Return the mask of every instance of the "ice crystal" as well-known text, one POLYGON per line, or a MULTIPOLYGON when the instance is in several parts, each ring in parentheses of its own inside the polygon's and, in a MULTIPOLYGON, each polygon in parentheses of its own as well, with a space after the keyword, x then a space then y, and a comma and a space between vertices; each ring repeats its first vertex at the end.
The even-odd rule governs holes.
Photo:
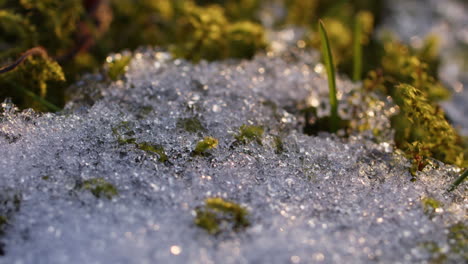
POLYGON ((37 114, 32 111, 19 112, 10 102, 3 103, 0 117, 0 188, 12 192, 0 204, 0 214, 8 218, 3 226, 0 263, 334 263, 390 262, 409 263, 428 261, 435 256, 421 245, 429 243, 442 249, 448 261, 461 262, 460 244, 454 251, 448 235, 452 226, 465 221, 466 197, 463 185, 451 193, 446 193, 447 186, 459 175, 459 169, 434 161, 418 174, 418 181, 411 181, 410 162, 394 149, 389 117, 397 111, 391 101, 371 93, 364 93, 350 81, 337 78, 337 94, 340 116, 352 121, 346 139, 326 132, 311 137, 303 133, 305 122, 300 106, 316 108, 316 119, 329 114, 327 81, 315 54, 295 50, 283 55, 260 55, 250 61, 201 62, 195 65, 183 60, 173 59, 163 51, 141 50, 133 54, 125 74, 109 86, 84 81, 76 87, 84 91, 59 114, 37 114), (249 225, 242 224, 242 232, 226 232, 213 236, 193 223, 200 215, 200 205, 212 197, 246 209, 249 225), (199 142, 207 138, 217 139, 217 147, 208 147, 210 155, 192 155, 199 142), (427 196, 441 202, 436 214, 426 215, 420 201, 427 196), (86 190, 77 188, 77 183, 94 183, 96 178, 105 188, 98 195, 95 184, 86 190), (113 199, 96 199, 96 195, 105 197, 107 190, 113 199), (12 197, 18 197, 18 207, 12 207, 12 197), (87 86, 102 87, 98 94, 87 86))

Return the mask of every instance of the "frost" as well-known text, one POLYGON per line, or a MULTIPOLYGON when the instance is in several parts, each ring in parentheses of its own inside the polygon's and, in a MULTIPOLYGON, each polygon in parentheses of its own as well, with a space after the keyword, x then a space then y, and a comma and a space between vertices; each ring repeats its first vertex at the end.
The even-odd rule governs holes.
MULTIPOLYGON (((360 91, 359 86, 339 77, 337 83, 340 117, 352 121, 346 138, 326 133, 310 136, 304 135, 305 116, 298 107, 317 107, 316 119, 329 113, 327 81, 315 54, 297 50, 275 55, 260 55, 250 61, 203 62, 194 65, 183 60, 173 60, 167 53, 156 50, 141 50, 134 53, 124 77, 108 86, 102 85, 99 95, 90 90, 85 79, 81 84, 82 94, 74 99, 61 114, 37 114, 31 111, 20 112, 8 102, 3 103, 0 118, 0 189, 17 196, 5 195, 6 202, 0 204, 0 212, 8 218, 1 240, 5 255, 0 258, 0 263, 302 263, 423 262, 432 258, 422 245, 426 242, 443 249, 451 247, 448 237, 450 227, 465 220, 466 197, 463 185, 448 195, 445 190, 460 170, 435 161, 418 174, 418 180, 412 183, 407 160, 393 149, 389 118, 397 110, 389 99, 360 91), (227 216, 221 215, 220 228, 226 231, 214 236, 196 224, 197 210, 211 197, 232 203, 248 213, 241 232, 224 227, 230 223, 227 216), (427 196, 440 202, 437 212, 428 217, 421 202, 427 196), (203 147, 210 155, 192 155, 205 138, 217 139, 203 147), (11 197, 21 197, 17 207, 13 211, 11 197), (76 188, 88 184, 89 188, 76 188)), ((448 261, 461 262, 460 254, 445 250, 448 261)))

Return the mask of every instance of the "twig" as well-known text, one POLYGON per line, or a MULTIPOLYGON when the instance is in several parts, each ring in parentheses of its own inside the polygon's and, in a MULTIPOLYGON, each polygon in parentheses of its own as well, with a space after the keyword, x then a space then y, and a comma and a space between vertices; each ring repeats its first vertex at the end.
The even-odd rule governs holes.
POLYGON ((35 47, 28 50, 21 55, 21 57, 11 64, 0 68, 0 74, 8 72, 14 69, 21 64, 24 60, 30 56, 38 55, 44 58, 48 58, 48 55, 46 50, 42 47, 35 47))

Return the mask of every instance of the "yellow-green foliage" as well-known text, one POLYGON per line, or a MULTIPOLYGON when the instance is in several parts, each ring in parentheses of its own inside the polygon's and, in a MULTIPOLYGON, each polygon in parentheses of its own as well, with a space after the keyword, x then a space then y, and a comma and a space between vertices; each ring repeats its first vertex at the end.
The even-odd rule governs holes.
POLYGON ((442 264, 447 262, 447 256, 435 241, 427 241, 419 244, 419 246, 425 249, 430 255, 430 264, 442 264))
POLYGON ((410 85, 406 84, 402 84, 395 87, 394 100, 400 108, 400 113, 392 118, 392 126, 395 130, 395 141, 398 147, 406 152, 409 158, 413 160, 413 164, 412 172, 423 169, 427 162, 427 158, 434 158, 443 162, 463 167, 467 165, 467 160, 464 159, 463 148, 459 146, 461 138, 458 136, 456 131, 447 121, 444 116, 443 110, 439 107, 435 106, 429 102, 424 93, 410 85))
POLYGON ((38 39, 37 33, 34 26, 30 22, 29 20, 19 14, 17 14, 10 10, 0 10, 0 33, 1 31, 0 44, 0 62, 9 60, 11 56, 16 56, 22 52, 36 45, 37 45, 38 39))
POLYGON ((129 56, 125 56, 121 58, 110 63, 109 64, 108 72, 107 73, 109 78, 114 81, 118 79, 121 75, 125 73, 126 68, 130 62, 131 61, 131 57, 129 56))
MULTIPOLYGON (((285 23, 305 26, 309 26, 312 31, 316 32, 315 24, 318 19, 322 19, 327 28, 329 38, 333 48, 332 50, 335 64, 350 74, 350 68, 352 64, 352 55, 353 31, 353 23, 358 16, 362 24, 362 28, 361 43, 367 44, 374 27, 374 16, 379 14, 378 10, 382 1, 360 0, 349 1, 331 0, 284 0, 286 6, 288 10, 285 23)), ((315 33, 308 41, 312 46, 318 49, 320 48, 320 39, 319 35, 315 33)))
POLYGON ((87 180, 83 181, 82 186, 81 184, 81 189, 88 190, 97 198, 105 197, 111 200, 114 196, 118 195, 118 192, 115 186, 101 178, 94 178, 87 180))
POLYGON ((423 205, 423 210, 426 215, 433 216, 435 215, 437 209, 442 207, 442 203, 439 201, 431 197, 425 197, 421 199, 422 207, 423 205))
POLYGON ((217 234, 223 231, 227 231, 231 230, 235 231, 239 231, 249 226, 250 224, 247 218, 248 212, 245 208, 233 202, 227 201, 222 198, 215 197, 217 198, 206 198, 204 207, 198 207, 194 210, 196 211, 195 224, 201 228, 205 229, 209 234, 217 234), (226 230, 221 228, 226 227, 226 230))
MULTIPOLYGON (((136 2, 132 0, 119 0, 103 1, 97 16, 87 13, 83 1, 75 0, 21 0, 17 1, 0 1, 0 67, 16 60, 22 52, 37 46, 43 46, 52 58, 58 59, 69 82, 76 80, 83 71, 91 71, 97 69, 109 53, 146 45, 156 45, 168 48, 173 51, 174 55, 196 61, 203 59, 212 60, 231 58, 251 58, 257 51, 266 48, 266 43, 263 28, 251 20, 259 5, 259 1, 250 0, 221 2, 212 5, 205 1, 204 6, 197 5, 194 0, 143 0, 136 2), (110 12, 103 7, 106 3, 110 3, 110 12), (83 43, 94 44, 90 50, 88 46, 82 47, 83 43), (244 8, 249 8, 250 12, 244 13, 244 8)), ((30 92, 28 96, 8 87, 2 90, 0 101, 7 97, 13 97, 15 103, 21 107, 33 107, 39 110, 49 110, 41 102, 49 101, 62 106, 66 97, 64 91, 67 83, 45 86, 32 86, 24 87, 30 92), (40 89, 49 91, 38 93, 40 89)), ((111 65, 110 78, 116 80, 118 74, 122 72, 124 61, 111 65)), ((30 83, 43 83, 39 76, 32 74, 30 83)), ((51 72, 46 68, 44 72, 51 72)))
POLYGON ((450 251, 454 253, 459 254, 462 256, 465 261, 468 261, 468 226, 462 222, 460 222, 453 225, 449 228, 448 240, 450 247, 450 251))
POLYGON ((237 141, 242 143, 245 144, 252 141, 256 141, 258 144, 262 145, 262 138, 264 131, 264 129, 260 126, 251 125, 247 125, 243 124, 239 129, 239 133, 235 137, 237 141))
MULTIPOLYGON (((392 39, 386 39, 383 46, 384 50, 380 66, 383 73, 382 80, 384 83, 384 91, 388 94, 393 94, 392 88, 399 83, 406 83, 411 85, 424 93, 427 98, 431 101, 437 101, 442 99, 446 99, 449 95, 449 91, 435 78, 437 65, 436 52, 437 48, 436 39, 432 38, 428 38, 425 45, 420 50, 413 50, 401 43, 392 39)), ((376 77, 377 77, 374 71, 365 82, 364 86, 368 89, 375 89, 376 77)))
POLYGON ((182 118, 177 120, 177 127, 191 133, 195 133, 204 131, 206 130, 201 122, 198 118, 194 117, 190 118, 182 118))
POLYGON ((164 162, 168 161, 168 157, 162 145, 150 143, 151 142, 137 142, 135 135, 135 133, 132 129, 131 125, 128 121, 124 121, 112 128, 112 134, 117 138, 117 142, 121 145, 132 145, 136 148, 158 156, 158 162, 164 162))
POLYGON ((77 29, 78 23, 84 14, 84 9, 82 5, 82 1, 72 0, 19 0, 21 8, 21 13, 36 26, 36 30, 38 37, 38 42, 43 46, 47 47, 48 51, 54 54, 65 51, 64 49, 70 48, 73 43, 73 34, 75 34, 77 29))
POLYGON ((195 5, 187 4, 184 9, 184 16, 177 21, 177 27, 175 31, 178 38, 173 46, 172 44, 172 50, 176 56, 186 58, 194 61, 198 61, 202 59, 213 60, 234 57, 242 58, 243 57, 252 57, 256 51, 266 47, 266 43, 263 28, 251 22, 229 23, 221 6, 215 5, 200 7, 195 5))
POLYGON ((159 158, 158 159, 159 162, 164 162, 168 161, 168 158, 163 147, 163 146, 157 144, 153 144, 146 142, 141 142, 143 143, 138 143, 136 144, 136 148, 137 148, 144 151, 158 155, 159 158))
POLYGON ((0 87, 3 87, 0 91, 0 97, 12 97, 15 103, 25 106, 26 105, 41 110, 57 110, 55 109, 51 109, 48 104, 36 99, 36 95, 41 98, 46 98, 50 91, 48 88, 50 84, 54 84, 65 81, 65 77, 60 66, 54 61, 50 59, 41 57, 28 57, 22 64, 12 71, 0 75, 0 87))
MULTIPOLYGON (((39 45, 45 47, 51 56, 60 56, 68 52, 73 46, 78 23, 84 13, 81 1, 71 0, 21 0, 17 1, 6 1, 0 2, 0 47, 0 65, 11 63, 19 57, 22 52, 39 45)), ((61 66, 51 59, 35 58, 26 61, 12 72, 0 75, 0 83, 3 89, 0 95, 0 101, 7 97, 12 97, 14 102, 21 107, 31 107, 41 110, 58 110, 46 101, 63 104, 63 84, 51 84, 50 81, 65 81, 61 66)))
POLYGON ((208 151, 209 150, 216 148, 218 145, 218 141, 216 138, 210 137, 205 137, 204 139, 198 142, 193 152, 196 155, 202 155, 208 151))

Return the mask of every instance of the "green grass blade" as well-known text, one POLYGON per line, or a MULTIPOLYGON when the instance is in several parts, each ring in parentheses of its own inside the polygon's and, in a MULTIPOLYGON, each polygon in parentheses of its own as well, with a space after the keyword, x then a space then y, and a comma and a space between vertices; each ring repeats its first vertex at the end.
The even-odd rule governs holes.
POLYGON ((456 188, 467 178, 468 174, 468 169, 466 170, 465 170, 463 174, 459 177, 452 183, 447 191, 450 192, 454 190, 456 188))
POLYGON ((327 72, 329 89, 329 99, 331 107, 331 122, 330 126, 331 132, 335 132, 338 130, 339 124, 338 107, 338 103, 336 93, 337 93, 336 89, 335 72, 334 64, 331 50, 327 33, 324 25, 322 21, 323 20, 319 20, 319 33, 321 41, 322 54, 325 64, 327 72))
POLYGON ((353 81, 357 82, 361 80, 362 76, 362 55, 363 51, 362 50, 362 43, 361 45, 363 31, 362 24, 361 20, 359 15, 357 15, 355 19, 355 22, 353 36, 353 81))
POLYGON ((33 92, 29 90, 22 87, 17 86, 18 89, 22 92, 28 96, 29 96, 43 105, 53 112, 57 112, 61 110, 60 108, 46 100, 41 97, 37 95, 33 92))

